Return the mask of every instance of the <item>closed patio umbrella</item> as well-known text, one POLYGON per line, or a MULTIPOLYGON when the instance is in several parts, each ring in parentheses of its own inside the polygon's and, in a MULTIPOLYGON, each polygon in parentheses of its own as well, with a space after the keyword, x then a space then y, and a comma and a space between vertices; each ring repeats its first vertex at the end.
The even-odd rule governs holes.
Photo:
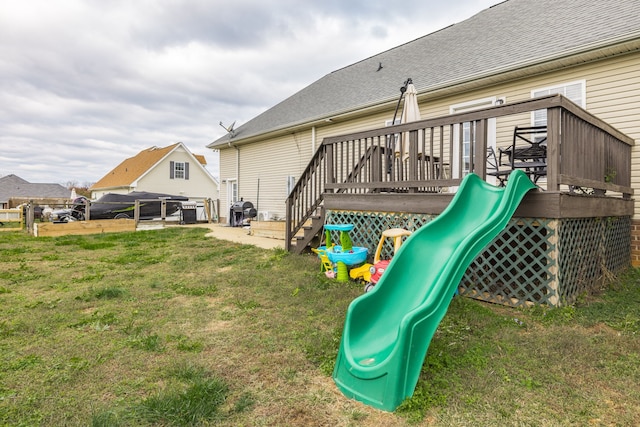
MULTIPOLYGON (((417 91, 411 80, 409 79, 406 89, 404 103, 401 118, 401 123, 403 124, 415 121, 421 120, 421 118, 417 98, 417 91)), ((403 161, 409 157, 409 133, 405 132, 402 137, 402 146, 396 145, 396 155, 399 156, 401 151, 403 161)), ((421 147, 419 147, 419 151, 421 151, 421 147)))

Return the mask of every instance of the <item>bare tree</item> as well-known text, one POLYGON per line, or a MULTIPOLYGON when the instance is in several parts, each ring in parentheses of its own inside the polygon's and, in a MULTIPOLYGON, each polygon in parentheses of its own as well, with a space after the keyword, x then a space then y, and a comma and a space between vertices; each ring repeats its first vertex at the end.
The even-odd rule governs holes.
POLYGON ((70 190, 74 189, 76 190, 76 194, 79 196, 91 197, 91 191, 88 189, 91 187, 92 183, 86 182, 81 185, 76 181, 68 181, 65 185, 66 188, 70 190))

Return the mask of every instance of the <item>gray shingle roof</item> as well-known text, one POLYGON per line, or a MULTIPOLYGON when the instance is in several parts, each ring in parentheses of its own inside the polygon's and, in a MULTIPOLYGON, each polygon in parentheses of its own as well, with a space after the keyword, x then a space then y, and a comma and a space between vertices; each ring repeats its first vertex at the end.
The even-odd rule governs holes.
POLYGON ((11 198, 68 198, 71 193, 67 188, 59 184, 49 183, 31 183, 15 175, 11 174, 0 178, 0 202, 6 203, 11 198))
MULTIPOLYGON (((390 101, 397 98, 399 86, 410 76, 419 93, 428 92, 465 82, 522 68, 616 44, 623 41, 640 39, 640 18, 637 1, 625 0, 507 0, 482 11, 471 18, 330 73, 239 127, 235 131, 234 141, 326 118, 335 115, 390 101), (377 71, 380 62, 384 67, 377 71)), ((212 148, 229 142, 228 134, 208 145, 212 148)))

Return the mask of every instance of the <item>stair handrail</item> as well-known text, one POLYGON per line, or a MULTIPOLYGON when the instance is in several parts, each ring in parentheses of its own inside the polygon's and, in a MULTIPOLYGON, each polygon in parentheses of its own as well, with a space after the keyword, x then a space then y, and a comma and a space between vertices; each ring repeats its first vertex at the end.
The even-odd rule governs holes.
POLYGON ((326 155, 327 147, 322 143, 311 158, 305 169, 291 190, 286 200, 285 248, 289 251, 291 250, 291 240, 300 230, 307 220, 311 218, 324 199, 323 195, 326 190, 325 187, 326 180, 323 171, 322 165, 326 155))
MULTIPOLYGON (((335 190, 327 188, 325 184, 335 182, 334 176, 333 165, 331 161, 327 162, 327 158, 333 157, 333 143, 327 143, 323 141, 310 160, 302 174, 293 187, 286 200, 285 248, 289 251, 291 250, 291 241, 304 225, 316 212, 324 200, 324 192, 343 192, 344 188, 335 190)), ((377 147, 369 147, 356 164, 346 178, 345 182, 350 182, 358 176, 363 166, 371 157, 377 147)))

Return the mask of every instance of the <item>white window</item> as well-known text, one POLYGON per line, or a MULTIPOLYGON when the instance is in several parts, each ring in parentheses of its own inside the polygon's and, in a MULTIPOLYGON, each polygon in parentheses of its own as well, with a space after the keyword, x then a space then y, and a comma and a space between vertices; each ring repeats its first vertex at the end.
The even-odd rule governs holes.
POLYGON ((294 176, 287 176, 286 183, 286 192, 287 196, 290 194, 294 187, 296 183, 296 180, 294 176))
MULTIPOLYGON (((393 145, 394 147, 398 147, 399 141, 399 134, 395 133, 394 136, 393 141, 391 141, 391 137, 389 137, 388 142, 387 140, 389 146, 393 145)), ((394 119, 396 120, 386 120, 385 123, 385 127, 388 127, 393 125, 397 125, 401 124, 401 119, 399 118, 394 119)))
MULTIPOLYGON (((586 109, 586 83, 584 80, 580 80, 560 85, 553 86, 532 90, 531 93, 532 98, 542 96, 556 94, 560 94, 564 96, 581 107, 586 109)), ((543 126, 547 124, 547 114, 546 110, 539 110, 532 112, 532 126, 543 126)))
POLYGON ((182 179, 189 180, 189 162, 182 162, 170 161, 170 179, 182 179))
MULTIPOLYGON (((450 114, 462 113, 491 107, 497 104, 497 102, 503 103, 505 99, 499 99, 496 97, 489 97, 450 106, 450 114)), ((463 165, 462 170, 463 176, 469 173, 470 157, 471 131, 471 122, 463 122, 462 156, 463 165)), ((458 171, 460 169, 459 160, 459 147, 457 143, 459 140, 459 126, 454 126, 454 137, 452 175, 453 178, 460 178, 458 171)), ((496 119, 492 118, 487 120, 487 146, 495 149, 496 141, 496 119)), ((475 128, 473 133, 475 136, 475 128)))
POLYGON ((236 179, 231 179, 227 180, 227 194, 228 200, 230 205, 238 201, 238 184, 236 179))
POLYGON ((184 179, 185 173, 185 169, 184 162, 175 162, 174 167, 175 165, 174 171, 174 175, 175 179, 184 179))

